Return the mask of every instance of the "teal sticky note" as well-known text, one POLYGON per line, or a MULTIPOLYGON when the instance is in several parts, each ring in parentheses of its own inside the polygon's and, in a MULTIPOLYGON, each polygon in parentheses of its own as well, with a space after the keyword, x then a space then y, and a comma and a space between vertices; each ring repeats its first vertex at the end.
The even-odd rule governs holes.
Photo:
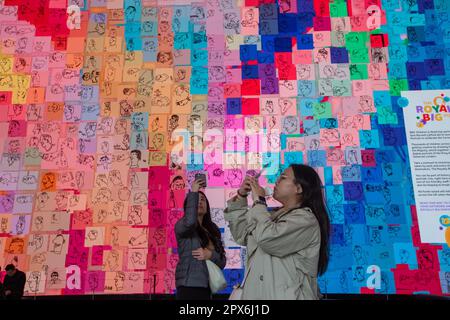
POLYGON ((382 106, 384 107, 377 107, 378 124, 398 124, 398 118, 397 114, 393 111, 391 107, 387 106, 382 106))
POLYGON ((208 71, 207 67, 192 67, 192 72, 190 80, 190 93, 193 94, 208 94, 208 71))
POLYGON ((179 32, 174 34, 174 49, 178 50, 189 49, 191 48, 191 43, 192 39, 191 38, 191 34, 187 32, 179 32))
POLYGON ((378 130, 374 129, 376 130, 359 130, 359 134, 360 144, 362 148, 369 149, 374 148, 378 148, 380 147, 379 140, 379 135, 378 130))
POLYGON ((303 164, 303 152, 295 151, 297 152, 291 152, 287 151, 289 152, 284 152, 284 163, 287 167, 288 166, 292 164, 303 164))
POLYGON ((333 97, 334 96, 351 96, 352 94, 352 92, 351 81, 347 80, 332 80, 333 97))
POLYGON ((192 66, 207 66, 208 64, 208 51, 204 49, 192 49, 191 52, 191 62, 192 66))
POLYGON ((331 104, 328 102, 318 102, 320 103, 316 103, 313 108, 314 112, 314 117, 317 119, 330 118, 332 117, 332 113, 331 104))

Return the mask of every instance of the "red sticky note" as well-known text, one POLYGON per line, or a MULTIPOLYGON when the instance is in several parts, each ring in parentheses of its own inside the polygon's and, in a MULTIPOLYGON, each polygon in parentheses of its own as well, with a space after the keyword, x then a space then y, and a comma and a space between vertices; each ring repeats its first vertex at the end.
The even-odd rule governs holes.
POLYGON ((313 21, 314 31, 330 31, 331 29, 331 19, 328 17, 314 17, 313 21))
POLYGON ((259 99, 257 98, 242 98, 242 114, 245 115, 255 115, 259 114, 259 99))
POLYGON ((261 90, 260 89, 260 80, 258 79, 247 79, 242 81, 241 90, 241 94, 244 95, 260 95, 261 90))
POLYGON ((0 105, 6 105, 11 104, 12 98, 12 92, 10 91, 0 91, 0 105))
POLYGON ((371 48, 376 48, 387 47, 388 45, 388 35, 386 34, 371 34, 370 37, 371 48))
POLYGON ((362 162, 363 167, 374 167, 376 166, 376 162, 375 157, 374 150, 361 150, 361 154, 362 162))

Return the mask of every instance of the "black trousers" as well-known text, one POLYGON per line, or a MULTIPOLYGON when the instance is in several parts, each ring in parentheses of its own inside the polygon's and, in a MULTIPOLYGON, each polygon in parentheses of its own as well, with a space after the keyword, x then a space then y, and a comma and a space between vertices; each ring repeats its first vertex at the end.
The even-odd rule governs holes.
POLYGON ((209 287, 205 288, 201 287, 191 287, 179 286, 181 287, 177 287, 176 294, 176 299, 179 300, 211 300, 212 298, 211 292, 209 287))

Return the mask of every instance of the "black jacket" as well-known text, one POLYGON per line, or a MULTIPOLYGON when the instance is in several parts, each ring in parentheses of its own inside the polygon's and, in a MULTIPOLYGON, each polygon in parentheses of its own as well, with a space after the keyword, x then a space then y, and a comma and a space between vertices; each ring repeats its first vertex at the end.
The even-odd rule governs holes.
MULTIPOLYGON (((201 241, 196 229, 198 221, 198 215, 197 211, 198 207, 199 196, 199 192, 189 192, 187 195, 187 201, 186 210, 183 217, 175 224, 175 231, 178 247, 179 261, 176 268, 176 287, 182 286, 195 287, 209 287, 209 277, 205 260, 198 260, 193 257, 192 251, 201 247, 201 241)), ((221 256, 216 247, 214 251, 213 251, 211 260, 222 269, 224 269, 226 262, 226 258, 221 256)))
POLYGON ((19 299, 23 296, 26 279, 25 273, 19 270, 17 270, 15 274, 11 277, 7 275, 5 277, 3 283, 3 293, 8 290, 11 290, 12 292, 10 296, 5 296, 5 298, 10 299, 19 299))

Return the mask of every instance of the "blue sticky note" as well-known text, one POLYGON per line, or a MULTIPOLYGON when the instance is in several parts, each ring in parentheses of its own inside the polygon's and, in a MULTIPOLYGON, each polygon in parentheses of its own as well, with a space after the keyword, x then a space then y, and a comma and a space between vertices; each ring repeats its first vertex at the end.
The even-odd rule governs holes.
POLYGON ((305 119, 303 123, 304 132, 306 136, 319 134, 320 132, 320 122, 316 119, 305 119))
POLYGON ((389 239, 388 237, 387 228, 383 226, 366 226, 367 230, 368 238, 368 243, 371 245, 378 245, 388 243, 389 239))
POLYGON ((442 250, 438 250, 438 254, 440 262, 440 270, 444 272, 450 272, 450 248, 446 247, 448 248, 443 248, 442 250))
POLYGON ((276 19, 261 19, 259 23, 259 30, 261 35, 275 35, 279 33, 278 28, 278 20, 276 19))
POLYGON ((143 43, 143 60, 146 62, 156 62, 157 58, 158 43, 158 39, 156 37, 154 38, 144 38, 143 43))
POLYGON ((364 196, 363 191, 363 187, 361 182, 343 182, 344 190, 344 196, 346 201, 359 201, 363 200, 364 196))
POLYGON ((348 52, 346 48, 335 47, 331 47, 330 49, 330 53, 331 63, 349 63, 349 57, 348 52))
POLYGON ((383 244, 381 245, 375 245, 371 247, 370 246, 369 255, 369 259, 371 263, 376 265, 383 269, 389 268, 394 265, 394 252, 391 246, 387 246, 383 244))
POLYGON ((308 150, 307 153, 308 164, 313 167, 322 167, 326 166, 326 151, 324 150, 308 150))
POLYGON ((425 27, 423 26, 411 26, 407 27, 408 42, 414 43, 417 42, 425 41, 425 27))
POLYGON ((274 56, 272 52, 268 52, 258 51, 257 54, 257 59, 259 64, 267 64, 274 63, 274 56))
POLYGON ((421 80, 421 89, 426 90, 436 90, 436 88, 438 88, 440 84, 440 81, 438 80, 421 80))
POLYGON ((445 75, 445 71, 444 64, 442 59, 427 59, 424 61, 425 67, 425 71, 428 76, 433 75, 445 75))
POLYGON ((408 80, 408 86, 409 90, 420 90, 422 89, 421 85, 421 81, 419 80, 408 80))
POLYGON ((381 205, 367 205, 365 209, 366 224, 368 225, 375 226, 382 225, 386 224, 386 217, 384 207, 381 205))
POLYGON ((96 121, 98 118, 100 114, 100 108, 98 104, 84 104, 82 107, 80 120, 83 121, 96 121))
POLYGON ((364 183, 364 196, 367 203, 368 204, 375 204, 384 203, 385 201, 383 194, 383 184, 371 183, 364 183))
POLYGON ((385 181, 394 182, 401 182, 403 179, 402 165, 398 162, 387 162, 381 164, 382 169, 383 177, 385 181))
POLYGON ((344 229, 342 224, 331 224, 331 244, 336 245, 344 245, 344 229))
POLYGON ((300 34, 302 35, 297 35, 297 49, 302 50, 310 50, 314 48, 313 39, 313 35, 311 34, 300 34))
POLYGON ((315 97, 316 95, 316 81, 304 80, 300 80, 298 81, 297 82, 297 86, 298 96, 302 97, 315 97))
POLYGON ((133 112, 131 116, 131 130, 134 131, 147 131, 148 129, 148 121, 149 117, 148 116, 148 112, 133 112))
MULTIPOLYGON (((435 2, 438 3, 437 1, 429 0, 419 0, 417 1, 418 11, 419 13, 423 13, 429 11, 435 11, 431 9, 435 9, 435 2)), ((444 6, 440 5, 442 11, 443 8, 443 7, 444 6)), ((443 2, 442 0, 441 2, 443 2)))
POLYGON ((333 172, 332 167, 326 167, 322 170, 324 170, 324 185, 333 185, 333 172))
POLYGON ((296 21, 297 25, 297 33, 301 33, 302 34, 306 33, 306 31, 313 26, 313 19, 315 15, 314 10, 314 8, 312 11, 308 12, 303 12, 298 14, 297 17, 296 21))
POLYGON ((244 62, 246 61, 255 60, 257 59, 257 45, 240 45, 240 60, 244 62))
POLYGON ((243 65, 242 68, 242 79, 257 79, 259 78, 258 73, 258 65, 243 65))
POLYGON ((275 36, 272 36, 264 35, 262 36, 261 37, 261 43, 262 51, 265 52, 274 52, 274 46, 275 36))
POLYGON ((389 162, 393 162, 395 161, 395 157, 394 153, 390 150, 386 149, 378 149, 380 150, 375 150, 375 158, 377 163, 389 162))
POLYGON ((427 77, 425 71, 425 64, 421 62, 407 62, 406 65, 407 75, 409 79, 426 79, 427 77))
POLYGON ((364 224, 365 222, 365 209, 362 203, 358 202, 359 203, 354 203, 344 204, 344 209, 345 223, 348 224, 364 224))
POLYGON ((385 211, 386 216, 386 220, 388 224, 406 224, 406 220, 405 211, 404 207, 400 204, 394 203, 389 203, 391 204, 386 204, 384 209, 385 211))
POLYGON ((307 99, 298 99, 299 101, 300 114, 304 117, 311 116, 315 115, 314 114, 314 106, 317 102, 317 100, 315 99, 311 99, 305 98, 307 99))
POLYGON ((130 140, 130 147, 133 151, 134 149, 139 150, 143 150, 148 149, 148 134, 147 132, 139 131, 141 132, 136 131, 132 131, 131 133, 130 140))
POLYGON ((231 293, 233 290, 233 286, 234 286, 241 283, 243 279, 245 270, 243 269, 224 269, 223 273, 227 283, 227 287, 223 290, 218 292, 219 293, 231 293))
POLYGON ((395 264, 409 264, 411 269, 416 269, 411 266, 417 266, 417 259, 416 250, 412 244, 413 243, 403 243, 395 242, 393 244, 394 256, 395 264))
POLYGON ((189 30, 190 14, 191 7, 189 6, 177 6, 173 8, 172 25, 172 29, 176 32, 188 32, 189 30))
POLYGON ((364 167, 360 170, 362 170, 362 177, 364 182, 381 182, 383 181, 382 172, 381 168, 377 166, 373 167, 364 167))
POLYGON ((343 225, 345 221, 345 217, 344 212, 343 205, 339 204, 334 204, 328 208, 329 218, 330 216, 330 222, 333 224, 339 224, 343 225))
POLYGON ((386 146, 398 146, 405 145, 406 143, 406 137, 405 132, 403 128, 395 127, 389 127, 385 126, 387 127, 382 127, 382 131, 384 144, 386 146))
POLYGON ((227 114, 231 114, 233 115, 242 113, 242 109, 241 99, 239 98, 227 98, 227 114))
POLYGON ((354 165, 350 166, 345 166, 341 168, 341 173, 343 183, 344 182, 356 182, 361 181, 361 166, 357 165, 354 165))
POLYGON ((280 34, 293 34, 297 32, 298 32, 297 25, 297 18, 295 14, 288 13, 286 14, 280 14, 278 18, 278 29, 280 34))
POLYGON ((275 52, 292 52, 292 41, 291 37, 276 37, 274 42, 275 52))
POLYGON ((155 20, 144 20, 146 21, 142 21, 142 24, 140 29, 141 37, 147 37, 152 36, 156 37, 157 36, 158 22, 155 20))

